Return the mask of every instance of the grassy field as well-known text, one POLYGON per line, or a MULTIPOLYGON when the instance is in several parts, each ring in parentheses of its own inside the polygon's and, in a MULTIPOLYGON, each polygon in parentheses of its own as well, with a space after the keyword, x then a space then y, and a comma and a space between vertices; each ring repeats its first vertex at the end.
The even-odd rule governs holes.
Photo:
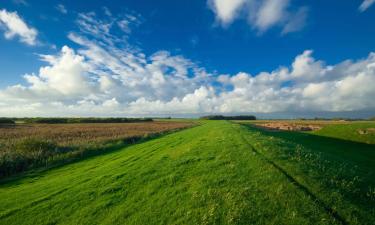
MULTIPOLYGON (((297 132, 287 131, 275 132, 248 126, 250 133, 248 137, 256 149, 270 161, 274 163, 289 175, 298 183, 305 187, 319 199, 325 205, 337 212, 344 220, 346 224, 372 224, 375 220, 375 211, 373 206, 375 202, 375 145, 362 143, 353 137, 352 139, 357 141, 344 140, 341 134, 331 134, 335 137, 323 136, 316 133, 325 132, 326 127, 319 131, 315 132, 297 132)), ((340 130, 345 125, 329 125, 328 129, 338 126, 340 130)), ((349 128, 353 127, 350 123, 346 132, 354 132, 349 128)))
POLYGON ((245 125, 223 121, 210 121, 196 127, 174 133, 152 140, 61 167, 41 172, 36 171, 2 180, 0 184, 0 224, 173 224, 365 224, 373 224, 375 220, 375 153, 374 145, 344 140, 310 133, 292 132, 271 132, 245 125))
POLYGON ((0 125, 0 177, 40 166, 48 166, 53 165, 57 162, 68 161, 72 159, 85 157, 85 155, 96 154, 101 151, 115 148, 157 135, 191 126, 194 124, 187 121, 165 122, 159 121, 157 122, 110 123, 97 123, 49 124, 10 124, 0 125))
POLYGON ((337 120, 339 121, 331 120, 258 120, 256 121, 241 121, 238 123, 247 124, 252 124, 257 125, 277 123, 285 124, 304 125, 310 125, 322 127, 318 130, 313 132, 308 132, 308 133, 327 137, 335 138, 357 142, 360 142, 368 144, 375 144, 375 121, 349 121, 337 120))
POLYGON ((348 124, 327 125, 322 129, 313 133, 315 134, 328 137, 339 138, 339 139, 348 140, 370 144, 375 144, 375 121, 371 121, 373 122, 355 122, 348 124))

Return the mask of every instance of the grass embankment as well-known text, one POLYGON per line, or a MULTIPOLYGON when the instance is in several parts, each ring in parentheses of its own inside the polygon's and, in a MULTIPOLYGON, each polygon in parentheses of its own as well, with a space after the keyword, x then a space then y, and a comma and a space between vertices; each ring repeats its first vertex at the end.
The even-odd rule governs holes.
POLYGON ((369 124, 358 123, 346 125, 330 125, 318 132, 322 132, 323 134, 335 136, 336 138, 321 136, 313 133, 303 132, 291 132, 283 131, 275 132, 248 126, 248 134, 246 138, 256 150, 270 162, 276 165, 281 171, 291 177, 291 181, 295 183, 307 192, 311 193, 311 197, 317 201, 329 211, 331 210, 339 216, 344 224, 373 224, 375 220, 375 173, 375 145, 362 143, 355 136, 351 136, 358 127, 363 128, 369 126, 369 124), (345 140, 346 136, 358 142, 345 140), (333 130, 338 130, 338 133, 327 133, 333 130))
POLYGON ((293 182, 275 166, 253 151, 251 146, 247 141, 257 141, 259 133, 239 125, 223 121, 206 123, 201 126, 182 131, 104 155, 95 157, 38 174, 9 179, 0 185, 0 224, 209 224, 341 224, 338 220, 308 193, 293 182))
POLYGON ((83 124, 32 124, 10 125, 0 126, 0 178, 6 176, 33 168, 40 167, 48 167, 63 164, 75 160, 98 154, 102 152, 120 148, 126 145, 148 139, 173 131, 194 125, 190 122, 143 122, 141 123, 105 123, 83 124))

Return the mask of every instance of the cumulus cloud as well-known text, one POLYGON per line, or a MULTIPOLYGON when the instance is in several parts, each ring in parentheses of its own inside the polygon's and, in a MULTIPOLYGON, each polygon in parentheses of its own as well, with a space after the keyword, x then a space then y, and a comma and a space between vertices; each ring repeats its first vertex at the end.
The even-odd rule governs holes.
POLYGON ((308 11, 306 7, 293 8, 291 5, 291 0, 234 0, 236 1, 228 0, 208 0, 208 4, 211 9, 216 15, 216 19, 222 26, 227 27, 236 19, 247 18, 249 25, 255 29, 262 33, 273 27, 277 26, 282 28, 282 33, 284 34, 298 31, 302 29, 305 25, 308 11))
POLYGON ((19 37, 20 41, 29 45, 34 45, 36 44, 36 40, 38 33, 36 29, 28 26, 24 21, 17 13, 18 12, 8 12, 7 10, 3 9, 1 10, 0 11, 0 30, 1 28, 5 31, 4 35, 6 39, 11 39, 17 36, 19 37))
MULTIPOLYGON (((147 55, 140 49, 129 43, 128 38, 120 38, 111 32, 122 32, 121 37, 131 34, 117 26, 117 22, 129 17, 125 15, 116 17, 108 14, 110 18, 98 19, 93 13, 79 15, 76 22, 78 29, 69 33, 69 39, 79 47, 75 49, 65 46, 55 55, 39 55, 46 64, 37 73, 23 75, 27 84, 10 86, 0 91, 0 116, 129 116, 179 114, 226 113, 250 113, 307 111, 330 111, 371 110, 375 109, 375 90, 373 86, 375 79, 375 53, 370 53, 366 58, 355 61, 347 60, 335 65, 327 65, 324 61, 315 59, 312 50, 307 50, 296 56, 290 65, 281 66, 274 70, 253 75, 243 71, 236 74, 211 74, 196 63, 180 55, 174 55, 167 51, 160 51, 147 55)), ((133 29, 131 21, 128 28, 133 29)))
POLYGON ((364 0, 360 6, 359 5, 359 10, 362 12, 366 11, 367 9, 375 3, 375 0, 364 0))
POLYGON ((138 19, 131 19, 132 15, 124 15, 116 18, 112 17, 101 20, 95 18, 95 13, 79 14, 76 22, 79 27, 78 31, 72 32, 68 35, 69 39, 81 47, 75 50, 65 45, 57 55, 41 55, 41 60, 45 61, 48 65, 40 68, 39 73, 23 75, 28 85, 13 85, 0 92, 0 96, 5 98, 1 103, 11 108, 15 107, 20 111, 25 110, 30 113, 41 113, 36 107, 50 107, 54 102, 55 108, 50 110, 51 114, 57 108, 65 108, 64 113, 72 112, 75 116, 81 108, 81 113, 102 113, 106 107, 109 112, 122 114, 131 112, 130 108, 126 108, 133 102, 148 102, 157 101, 164 102, 182 98, 198 89, 204 84, 211 81, 206 71, 191 61, 179 55, 172 55, 166 51, 159 51, 147 56, 137 48, 129 45, 126 38, 121 38, 113 35, 111 31, 117 28, 117 32, 122 31, 124 36, 130 34, 117 26, 117 21, 130 20, 129 28, 137 24, 138 19), (24 107, 25 102, 31 107, 24 107))

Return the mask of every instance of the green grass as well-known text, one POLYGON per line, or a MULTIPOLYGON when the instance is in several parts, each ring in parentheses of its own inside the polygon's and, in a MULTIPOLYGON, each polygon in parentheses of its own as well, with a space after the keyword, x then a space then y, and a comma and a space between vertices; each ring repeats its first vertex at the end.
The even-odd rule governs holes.
MULTIPOLYGON (((375 147, 374 145, 322 136, 314 134, 301 132, 277 132, 267 131, 248 126, 247 129, 250 131, 246 137, 260 153, 270 161, 274 163, 300 184, 305 187, 327 206, 335 210, 349 224, 372 224, 375 220, 375 211, 374 207, 375 201, 375 147)), ((349 134, 352 131, 348 129, 349 134)))
POLYGON ((323 136, 338 138, 346 140, 356 141, 365 143, 370 144, 375 144, 375 130, 372 130, 371 132, 364 134, 360 134, 359 131, 369 129, 375 129, 375 123, 375 122, 354 122, 350 124, 347 124, 328 125, 319 130, 314 132, 315 134, 323 136))
POLYGON ((351 149, 346 141, 300 133, 276 132, 268 132, 224 121, 214 121, 143 143, 130 146, 120 150, 47 171, 30 173, 2 181, 0 185, 0 224, 169 224, 343 224, 372 224, 375 219, 374 209, 370 207, 375 202, 371 191, 365 192, 366 188, 373 187, 374 156, 373 145, 351 143, 358 149, 351 149), (321 148, 316 141, 321 141, 325 147, 321 148), (363 194, 370 194, 367 199, 361 198, 363 194), (356 153, 361 156, 352 157, 356 153), (356 169, 351 172, 354 165, 356 169))

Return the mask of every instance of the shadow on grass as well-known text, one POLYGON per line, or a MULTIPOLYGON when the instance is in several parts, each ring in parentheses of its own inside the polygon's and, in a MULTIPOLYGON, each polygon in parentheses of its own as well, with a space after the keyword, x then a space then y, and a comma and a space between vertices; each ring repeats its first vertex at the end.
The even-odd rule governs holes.
POLYGON ((270 131, 266 130, 250 125, 244 125, 247 129, 259 131, 263 136, 270 137, 280 138, 280 139, 298 144, 320 153, 330 155, 330 157, 341 161, 348 162, 352 162, 358 164, 367 168, 371 168, 375 171, 375 144, 369 144, 330 137, 322 136, 315 134, 307 132, 287 131, 270 131))
POLYGON ((254 153, 261 159, 272 166, 286 177, 291 184, 311 198, 315 203, 321 207, 330 215, 337 221, 341 224, 345 225, 348 224, 348 223, 344 217, 338 213, 335 209, 331 207, 327 204, 315 194, 306 186, 299 182, 289 173, 275 162, 264 155, 250 143, 247 139, 242 136, 243 140, 247 143, 254 153))
POLYGON ((28 170, 17 173, 4 177, 0 177, 0 187, 4 185, 13 185, 22 179, 27 178, 35 178, 40 176, 44 172, 62 167, 66 165, 74 163, 93 158, 93 157, 106 155, 119 150, 138 144, 144 143, 151 140, 163 137, 176 132, 191 128, 198 126, 199 125, 194 125, 187 127, 168 131, 160 133, 150 134, 146 136, 136 136, 121 140, 110 141, 105 143, 102 143, 103 145, 99 147, 84 148, 79 150, 73 148, 66 152, 67 155, 62 154, 62 155, 55 157, 59 159, 50 160, 45 166, 39 165, 28 170))
MULTIPOLYGON (((322 200, 321 201, 317 192, 310 191, 310 185, 302 184, 297 182, 294 176, 297 174, 313 178, 311 181, 322 184, 329 195, 329 193, 339 192, 344 198, 362 209, 366 213, 370 215, 374 212, 373 207, 375 200, 375 196, 373 192, 370 193, 372 187, 375 187, 375 145, 322 136, 307 132, 285 131, 270 131, 249 125, 242 125, 250 132, 259 132, 261 136, 259 140, 264 144, 259 147, 260 153, 273 165, 302 190, 310 195, 314 199, 323 206, 330 214, 335 215, 335 209, 329 205, 333 204, 322 200), (305 152, 307 157, 302 157, 302 161, 294 161, 293 157, 298 155, 297 148, 299 144, 305 152), (272 149, 273 146, 286 151, 285 153, 276 151, 272 153, 268 154, 266 149, 272 149), (317 158, 310 158, 310 153, 318 153, 317 158), (280 161, 280 156, 287 157, 280 161)), ((337 219, 344 224, 347 222, 338 214, 337 219)), ((256 138, 252 140, 256 141, 256 138)))

